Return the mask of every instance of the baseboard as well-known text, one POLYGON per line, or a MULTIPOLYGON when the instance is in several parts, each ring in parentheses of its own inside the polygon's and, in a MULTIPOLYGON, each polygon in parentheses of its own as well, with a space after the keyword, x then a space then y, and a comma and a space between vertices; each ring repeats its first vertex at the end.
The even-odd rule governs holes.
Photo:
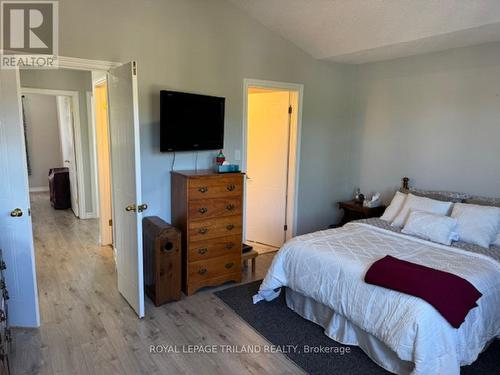
POLYGON ((94 219, 98 218, 98 216, 96 212, 85 212, 85 214, 83 215, 81 215, 80 219, 94 219))
POLYGON ((41 192, 47 192, 49 191, 49 187, 47 186, 45 187, 30 187, 29 190, 30 193, 41 192))

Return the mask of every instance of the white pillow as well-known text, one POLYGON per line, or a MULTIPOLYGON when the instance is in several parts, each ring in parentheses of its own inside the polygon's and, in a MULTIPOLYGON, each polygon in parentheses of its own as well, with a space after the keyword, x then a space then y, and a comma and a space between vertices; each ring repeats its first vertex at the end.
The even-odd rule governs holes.
POLYGON ((421 238, 446 245, 450 245, 452 241, 458 240, 458 235, 456 231, 457 224, 457 220, 448 216, 438 215, 422 211, 411 210, 402 232, 403 233, 417 236, 421 238))
POLYGON ((444 216, 448 214, 453 204, 452 202, 447 202, 435 200, 429 198, 416 196, 410 193, 407 198, 401 210, 391 224, 392 226, 399 227, 403 227, 408 217, 411 209, 417 210, 444 216))
POLYGON ((384 213, 380 218, 381 219, 390 222, 388 223, 392 222, 400 211, 407 197, 407 194, 405 194, 399 191, 397 191, 390 204, 387 208, 384 213))
POLYGON ((466 242, 478 245, 487 249, 497 238, 500 225, 500 208, 470 204, 457 203, 454 207, 451 216, 457 219, 458 223, 457 229, 460 240, 466 242))

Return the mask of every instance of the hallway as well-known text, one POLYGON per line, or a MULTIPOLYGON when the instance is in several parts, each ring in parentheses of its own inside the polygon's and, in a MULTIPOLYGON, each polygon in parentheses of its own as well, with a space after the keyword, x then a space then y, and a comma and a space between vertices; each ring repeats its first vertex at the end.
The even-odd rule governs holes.
MULTIPOLYGON (((58 211, 51 208, 47 193, 36 193, 31 196, 41 323, 40 329, 14 329, 11 363, 14 375, 24 374, 159 374, 198 373, 210 374, 225 373, 296 373, 301 371, 283 355, 263 354, 149 354, 149 345, 221 344, 228 345, 263 345, 268 343, 211 293, 213 289, 202 291, 188 298, 157 308, 146 298, 146 318, 139 320, 131 308, 119 294, 116 287, 116 277, 112 248, 97 246, 98 220, 78 220, 70 210, 58 211)), ((257 258, 257 274, 243 276, 245 282, 263 278, 274 254, 266 254, 257 258)))

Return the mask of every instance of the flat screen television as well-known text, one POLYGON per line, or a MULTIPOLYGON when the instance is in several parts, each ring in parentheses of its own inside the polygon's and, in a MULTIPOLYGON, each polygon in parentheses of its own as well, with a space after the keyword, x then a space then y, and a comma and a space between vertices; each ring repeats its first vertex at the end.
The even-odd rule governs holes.
POLYGON ((160 149, 162 152, 223 149, 224 128, 225 98, 194 94, 162 90, 160 93, 160 149))

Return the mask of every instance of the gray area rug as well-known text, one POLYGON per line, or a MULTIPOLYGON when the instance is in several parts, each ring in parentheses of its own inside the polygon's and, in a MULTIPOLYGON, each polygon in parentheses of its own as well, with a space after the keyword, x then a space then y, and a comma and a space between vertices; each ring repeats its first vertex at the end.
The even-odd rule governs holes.
MULTIPOLYGON (((310 374, 390 374, 370 360, 359 347, 342 345, 324 335, 324 330, 318 325, 302 318, 287 307, 285 301, 283 292, 276 300, 269 302, 263 302, 253 305, 251 298, 257 291, 261 281, 258 281, 222 290, 214 293, 218 297, 244 320, 274 345, 278 345, 285 348, 289 345, 297 346, 298 350, 290 350, 286 355, 299 366, 310 374), (332 353, 304 353, 304 347, 331 348, 332 353), (349 347, 349 353, 344 351, 349 347)), ((500 340, 496 340, 478 359, 474 364, 462 368, 461 374, 470 375, 500 374, 500 340)))

